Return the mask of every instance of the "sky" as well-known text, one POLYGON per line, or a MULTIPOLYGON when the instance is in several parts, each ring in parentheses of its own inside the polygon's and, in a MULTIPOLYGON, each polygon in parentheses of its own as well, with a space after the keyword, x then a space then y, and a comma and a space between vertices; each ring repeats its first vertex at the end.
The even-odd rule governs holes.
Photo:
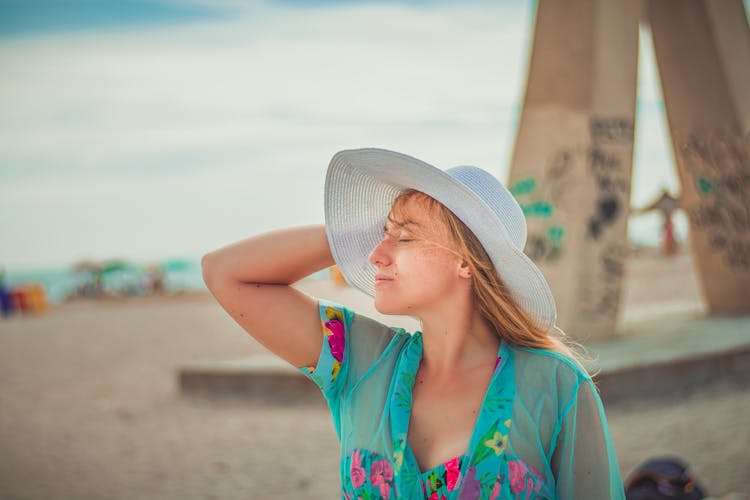
MULTIPOLYGON (((459 164, 477 164, 506 181, 526 75, 534 6, 533 1, 372 1, 98 0, 0 0, 0 267, 17 268, 63 267, 82 259, 125 258, 141 262, 178 258, 195 258, 222 245, 274 228, 323 222, 323 183, 328 161, 337 150, 361 147, 381 147, 408 153, 444 169, 459 164)), ((631 205, 642 206, 665 188, 678 191, 648 32, 641 32, 638 115, 631 205)), ((658 218, 630 228, 644 238, 658 241, 658 218)))

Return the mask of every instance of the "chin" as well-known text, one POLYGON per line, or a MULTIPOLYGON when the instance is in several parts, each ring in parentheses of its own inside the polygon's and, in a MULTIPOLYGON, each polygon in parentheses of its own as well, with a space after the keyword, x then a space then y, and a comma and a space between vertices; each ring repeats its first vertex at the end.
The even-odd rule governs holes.
POLYGON ((374 304, 375 308, 379 313, 389 315, 394 314, 390 309, 379 304, 376 299, 374 304))
POLYGON ((377 294, 374 301, 374 306, 377 311, 382 314, 387 315, 414 316, 415 312, 413 308, 408 307, 408 305, 403 303, 397 303, 394 301, 388 301, 383 298, 378 299, 377 294))
POLYGON ((394 304, 390 304, 386 301, 380 300, 376 297, 374 302, 374 306, 377 311, 382 314, 389 315, 399 315, 403 314, 402 310, 394 304))

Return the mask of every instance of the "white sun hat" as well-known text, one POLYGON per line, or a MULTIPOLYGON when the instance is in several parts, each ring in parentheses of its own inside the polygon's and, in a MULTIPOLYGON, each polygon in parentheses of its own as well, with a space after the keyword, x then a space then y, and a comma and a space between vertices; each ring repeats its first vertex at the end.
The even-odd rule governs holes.
POLYGON ((408 155, 383 149, 366 148, 340 151, 330 160, 325 183, 325 219, 328 242, 335 261, 347 282, 373 297, 376 268, 368 259, 370 253, 383 238, 383 228, 393 202, 399 194, 407 189, 414 189, 432 197, 448 208, 474 233, 490 257, 496 269, 519 306, 525 310, 536 324, 548 331, 554 326, 556 319, 556 307, 550 288, 542 274, 532 261, 523 252, 526 240, 526 222, 520 206, 507 188, 489 172, 475 166, 457 166, 444 171, 408 155))

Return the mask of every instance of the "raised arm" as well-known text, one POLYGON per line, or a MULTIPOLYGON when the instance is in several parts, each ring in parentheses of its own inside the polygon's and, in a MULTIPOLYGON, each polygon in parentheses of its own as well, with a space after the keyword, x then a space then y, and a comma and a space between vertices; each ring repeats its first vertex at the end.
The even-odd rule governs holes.
POLYGON ((202 268, 204 281, 218 302, 240 326, 269 350, 296 367, 314 365, 320 353, 323 335, 318 314, 316 299, 289 286, 304 277, 334 264, 323 224, 278 230, 256 236, 223 247, 202 256, 202 268))

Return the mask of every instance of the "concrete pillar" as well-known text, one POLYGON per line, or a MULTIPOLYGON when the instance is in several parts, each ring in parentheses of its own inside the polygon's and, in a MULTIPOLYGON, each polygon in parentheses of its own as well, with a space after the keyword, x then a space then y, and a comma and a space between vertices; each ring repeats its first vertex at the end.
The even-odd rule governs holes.
POLYGON ((509 185, 527 215, 528 233, 526 251, 542 270, 554 293, 558 309, 558 325, 577 340, 605 338, 614 335, 619 306, 627 248, 627 217, 629 208, 637 79, 638 31, 639 4, 630 0, 539 0, 525 97, 512 160, 509 185))
POLYGON ((682 187, 682 202, 690 220, 690 242, 708 312, 717 315, 750 313, 750 30, 741 0, 706 1, 702 0, 651 0, 646 3, 646 15, 650 24, 676 163, 682 187))

